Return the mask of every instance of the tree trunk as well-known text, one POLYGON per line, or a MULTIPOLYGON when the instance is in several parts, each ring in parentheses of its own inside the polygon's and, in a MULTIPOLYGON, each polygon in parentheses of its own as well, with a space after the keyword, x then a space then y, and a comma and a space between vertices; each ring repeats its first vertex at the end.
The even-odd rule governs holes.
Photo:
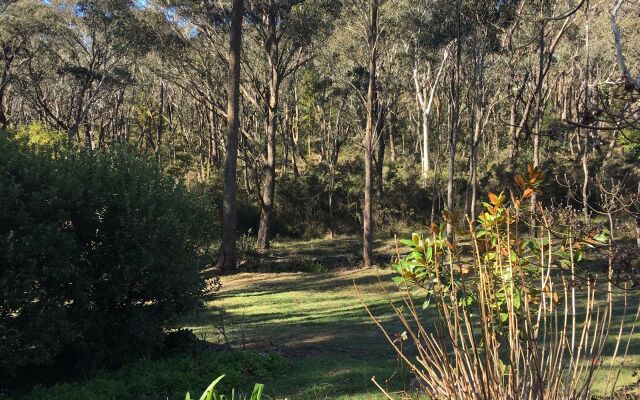
MULTIPOLYGON (((268 107, 268 116, 266 134, 266 163, 263 176, 262 189, 261 212, 257 243, 257 250, 267 250, 270 245, 269 240, 271 220, 272 216, 276 181, 275 176, 277 117, 278 119, 280 75, 274 59, 270 58, 269 106, 268 107)), ((270 29, 273 30, 273 37, 275 37, 275 21, 271 21, 270 29)), ((277 47, 275 51, 277 54, 277 47)))
POLYGON ((484 42, 478 50, 479 52, 477 57, 476 86, 476 98, 474 117, 475 121, 474 126, 474 130, 471 142, 470 166, 471 186, 471 191, 470 208, 471 220, 475 222, 476 215, 477 180, 478 148, 481 140, 484 116, 484 42))
POLYGON ((380 109, 378 112, 378 117, 376 125, 376 135, 378 142, 377 161, 376 170, 377 184, 376 193, 379 202, 382 198, 384 193, 383 185, 384 183, 383 178, 383 170, 386 146, 386 138, 384 135, 385 116, 386 110, 380 109))
POLYGON ((260 221, 258 233, 257 249, 264 250, 268 249, 270 245, 269 240, 270 229, 275 191, 275 153, 276 149, 275 140, 277 125, 278 93, 279 80, 277 72, 273 66, 270 88, 268 117, 266 137, 267 141, 267 153, 262 185, 263 190, 262 195, 260 221))
POLYGON ((163 114, 164 108, 164 84, 165 83, 161 82, 160 87, 158 115, 155 149, 155 154, 157 159, 160 160, 160 150, 162 139, 162 135, 164 118, 163 114))
MULTIPOLYGON (((589 220, 588 190, 590 177, 589 178, 588 157, 590 129, 584 129, 584 143, 581 157, 583 173, 582 198, 583 202, 583 216, 586 224, 589 220)), ((584 107, 584 115, 590 113, 590 70, 590 58, 589 35, 589 4, 587 1, 585 12, 585 53, 586 59, 584 83, 585 88, 584 107)))
POLYGON ((516 122, 517 112, 517 103, 518 99, 514 96, 510 95, 510 109, 509 132, 510 139, 509 154, 509 170, 513 173, 516 167, 518 152, 518 142, 516 122))
POLYGON ((243 0, 233 0, 229 52, 229 69, 227 109, 227 133, 226 154, 224 174, 223 226, 223 233, 222 242, 216 265, 222 271, 229 271, 236 267, 236 232, 237 228, 236 197, 237 181, 236 183, 239 122, 239 111, 241 46, 242 36, 243 0))
MULTIPOLYGON (((636 234, 636 239, 637 247, 640 248, 640 214, 636 214, 636 230, 635 228, 636 234)), ((637 196, 640 197, 640 182, 638 183, 637 196)))
POLYGON ((460 100, 460 81, 461 53, 462 49, 461 44, 461 0, 457 0, 456 5, 457 20, 456 59, 455 67, 452 79, 453 99, 452 110, 452 118, 449 137, 449 159, 448 172, 447 197, 447 210, 450 214, 450 218, 447 222, 447 235, 449 240, 453 240, 454 228, 453 224, 454 210, 454 186, 455 164, 455 157, 459 124, 460 100))
MULTIPOLYGON (((542 100, 543 94, 542 92, 544 76, 545 44, 545 27, 544 23, 541 23, 539 34, 539 66, 536 90, 535 123, 535 133, 533 139, 533 163, 534 167, 538 167, 540 164, 540 143, 542 116, 542 100)), ((531 213, 535 210, 537 199, 537 193, 534 191, 531 198, 531 213)), ((535 220, 532 218, 532 231, 535 231, 535 220)))
POLYGON ((427 175, 430 168, 430 152, 429 139, 430 135, 429 128, 429 121, 434 98, 436 90, 444 69, 448 56, 448 50, 445 50, 443 56, 442 62, 438 71, 431 85, 428 101, 426 98, 426 88, 421 87, 418 76, 417 65, 414 69, 414 82, 419 105, 421 110, 422 120, 422 158, 421 162, 422 176, 426 184, 427 175))
POLYGON ((585 135, 581 157, 582 168, 583 172, 582 197, 583 207, 583 216, 586 223, 588 223, 589 219, 588 191, 590 176, 589 178, 588 159, 588 149, 589 133, 586 129, 584 132, 585 135))
MULTIPOLYGON (((413 71, 415 88, 422 118, 422 138, 421 167, 422 177, 425 183, 430 166, 429 151, 429 112, 425 98, 424 91, 418 77, 418 68, 416 64, 413 71)), ((420 120, 418 120, 418 125, 420 125, 420 120)))
POLYGON ((12 50, 8 50, 7 47, 2 46, 4 47, 2 57, 3 55, 4 66, 2 74, 0 78, 0 129, 6 129, 8 124, 8 118, 5 111, 5 97, 6 89, 9 83, 9 73, 13 59, 13 54, 11 54, 12 50))
POLYGON ((369 56, 369 72, 368 89, 366 103, 366 113, 367 115, 364 142, 365 178, 364 187, 363 218, 363 264, 366 269, 374 265, 372 247, 373 232, 372 209, 372 173, 373 134, 375 129, 377 96, 376 80, 377 66, 377 42, 378 30, 377 26, 378 10, 378 0, 369 0, 369 30, 368 34, 369 56))
POLYGON ((329 229, 330 239, 333 239, 335 234, 334 218, 333 211, 333 194, 335 186, 335 176, 333 163, 330 167, 330 180, 328 196, 329 216, 329 229))

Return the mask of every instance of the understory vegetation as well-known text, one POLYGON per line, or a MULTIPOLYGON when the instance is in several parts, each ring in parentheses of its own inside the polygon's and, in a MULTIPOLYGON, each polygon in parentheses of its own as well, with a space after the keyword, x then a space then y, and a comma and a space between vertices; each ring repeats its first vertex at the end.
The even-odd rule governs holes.
POLYGON ((97 153, 78 153, 40 147, 33 149, 31 140, 9 139, 6 133, 0 133, 0 248, 2 307, 0 314, 0 366, 3 384, 11 385, 33 374, 33 368, 51 365, 54 373, 64 375, 61 368, 72 374, 120 364, 128 358, 153 355, 162 350, 164 330, 177 326, 177 316, 201 307, 207 291, 207 281, 200 275, 208 260, 207 250, 212 236, 211 223, 214 215, 199 198, 162 173, 157 165, 145 162, 119 149, 97 153))

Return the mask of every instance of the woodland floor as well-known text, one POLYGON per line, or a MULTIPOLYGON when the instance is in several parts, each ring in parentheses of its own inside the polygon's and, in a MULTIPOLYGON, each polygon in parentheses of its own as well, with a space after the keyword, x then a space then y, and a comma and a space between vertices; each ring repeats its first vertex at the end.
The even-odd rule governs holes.
MULTIPOLYGON (((372 376, 388 391, 402 391, 409 388, 411 377, 400 367, 396 356, 384 337, 363 308, 361 300, 365 301, 394 334, 402 332, 393 315, 384 293, 383 287, 397 300, 389 269, 355 270, 351 260, 357 260, 359 245, 357 238, 342 238, 318 241, 277 243, 267 256, 269 263, 283 266, 283 270, 290 270, 292 265, 318 272, 245 273, 223 277, 221 291, 206 311, 189 322, 189 327, 202 337, 212 341, 225 340, 221 331, 222 327, 228 340, 234 347, 279 352, 288 359, 290 367, 287 373, 272 382, 265 382, 269 398, 276 399, 308 400, 325 399, 382 399, 380 392, 371 381, 372 376)), ((640 355, 628 358, 617 386, 631 384, 638 379, 633 376, 640 363, 640 355)), ((379 260, 389 260, 394 251, 393 240, 377 243, 379 260)), ((640 353, 640 339, 633 338, 629 354, 640 353)))

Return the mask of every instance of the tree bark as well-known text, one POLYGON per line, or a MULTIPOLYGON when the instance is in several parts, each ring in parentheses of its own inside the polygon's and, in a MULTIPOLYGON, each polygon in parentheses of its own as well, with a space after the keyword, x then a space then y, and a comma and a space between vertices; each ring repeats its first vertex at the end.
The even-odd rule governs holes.
POLYGON ((163 113, 164 109, 164 95, 165 87, 163 82, 161 82, 160 87, 158 114, 157 129, 156 133, 155 154, 157 159, 160 160, 160 150, 162 139, 163 127, 164 117, 163 113))
POLYGON ((374 265, 373 258, 372 244, 373 232, 372 209, 372 188, 373 184, 372 180, 373 176, 372 156, 373 150, 373 135, 375 130, 377 95, 376 81, 377 65, 377 47, 378 29, 377 25, 378 13, 378 0, 369 0, 369 30, 368 35, 369 57, 369 72, 368 89, 366 101, 366 114, 367 114, 364 143, 365 180, 364 185, 363 220, 363 266, 368 268, 374 265))
POLYGON ((376 137, 378 141, 376 173, 377 184, 376 191, 377 197, 379 202, 383 198, 384 190, 383 186, 384 182, 383 170, 386 146, 386 138, 384 135, 385 119, 387 111, 386 108, 379 109, 377 113, 378 115, 376 126, 376 137))
POLYGON ((426 184, 427 175, 430 168, 430 149, 429 142, 430 134, 429 130, 430 116, 436 90, 444 69, 448 56, 448 49, 445 49, 440 67, 431 85, 428 101, 426 98, 426 88, 423 88, 419 81, 417 65, 414 69, 414 81, 418 102, 420 106, 422 118, 422 160, 421 164, 422 176, 426 184))
MULTIPOLYGON (((545 24, 541 22, 539 34, 539 67, 536 88, 535 124, 535 133, 533 139, 533 163, 534 167, 538 167, 540 164, 540 138, 542 131, 542 101, 543 95, 542 91, 545 74, 544 66, 545 58, 545 24)), ((531 213, 535 210, 537 199, 537 193, 534 191, 531 197, 531 213)), ((532 218, 532 231, 535 231, 535 220, 532 218)))
POLYGON ((275 139, 277 127, 277 112, 279 99, 278 92, 279 81, 278 74, 274 67, 272 70, 272 75, 270 83, 269 108, 266 137, 267 141, 266 156, 266 163, 264 171, 262 186, 263 188, 261 206, 260 224, 259 225, 257 247, 260 250, 266 250, 270 247, 269 238, 275 191, 275 154, 276 150, 275 139))
POLYGON ((471 195, 470 204, 471 221, 475 221, 476 217, 477 180, 478 149, 482 133, 484 114, 484 49, 480 49, 476 75, 477 83, 476 92, 477 98, 475 103, 474 120, 474 129, 471 143, 470 166, 471 195))
POLYGON ((227 110, 227 133, 226 154, 224 174, 223 226, 223 233, 222 242, 216 265, 222 271, 227 272, 236 267, 237 258, 236 247, 237 214, 236 216, 237 164, 239 118, 240 70, 242 39, 242 23, 244 8, 243 0, 233 0, 231 19, 229 54, 228 58, 229 68, 227 110))
MULTIPOLYGON (((269 83, 269 108, 267 120, 267 154, 262 183, 262 198, 260 212, 260 225, 258 229, 258 241, 257 246, 258 250, 265 250, 269 248, 269 239, 273 209, 273 204, 275 195, 276 181, 276 133, 278 129, 278 111, 280 84, 280 75, 275 64, 271 61, 271 71, 269 83)), ((273 25, 274 30, 276 25, 273 25)))
POLYGON ((457 18, 456 61, 452 79, 453 98, 452 111, 452 118, 449 137, 449 158, 448 173, 447 196, 447 207, 450 217, 447 223, 447 235, 449 240, 453 240, 454 228, 453 222, 454 212, 454 186, 455 164, 455 158, 459 123, 460 101, 460 81, 461 53, 462 49, 461 44, 461 0, 457 0, 456 5, 457 18))
MULTIPOLYGON (((582 155, 583 183, 582 187, 583 215, 586 224, 589 220, 589 190, 588 192, 590 178, 588 164, 588 156, 590 129, 584 129, 584 135, 585 133, 582 155)), ((589 2, 586 3, 585 18, 585 55, 586 59, 584 84, 585 86, 584 109, 585 116, 590 113, 590 68, 589 15, 589 2)))
MULTIPOLYGON (((636 225, 636 229, 635 227, 636 235, 636 239, 637 247, 640 248, 640 213, 636 214, 636 221, 635 219, 636 225)), ((640 197, 640 181, 638 184, 637 195, 639 199, 640 197)))
POLYGON ((280 75, 274 54, 277 55, 278 51, 276 39, 276 17, 272 6, 270 11, 269 20, 269 26, 271 41, 268 49, 270 70, 269 87, 269 95, 268 114, 266 132, 266 162, 263 175, 260 223, 258 232, 257 245, 257 250, 267 250, 270 246, 269 239, 272 214, 274 201, 276 179, 275 181, 276 141, 277 124, 279 101, 280 75))

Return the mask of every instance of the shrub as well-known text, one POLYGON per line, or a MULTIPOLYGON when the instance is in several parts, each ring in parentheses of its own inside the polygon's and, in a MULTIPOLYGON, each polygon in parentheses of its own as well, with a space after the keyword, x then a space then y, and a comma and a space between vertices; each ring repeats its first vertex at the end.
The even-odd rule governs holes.
POLYGON ((128 364, 118 370, 100 372, 94 377, 82 382, 61 384, 48 388, 37 388, 21 398, 26 400, 35 399, 60 400, 118 400, 147 399, 152 400, 183 399, 186 392, 196 393, 210 383, 213 377, 225 374, 225 378, 217 387, 220 391, 229 392, 234 388, 246 387, 256 381, 267 381, 284 372, 287 367, 286 361, 277 353, 260 353, 251 351, 234 353, 230 352, 217 352, 208 350, 194 355, 181 355, 155 360, 143 360, 128 364))
POLYGON ((124 357, 150 353, 162 343, 163 328, 172 326, 177 316, 199 306, 203 295, 204 282, 200 271, 204 264, 202 249, 208 239, 210 215, 182 185, 163 175, 157 166, 132 157, 123 150, 77 154, 63 153, 55 157, 23 147, 0 134, 0 229, 0 369, 6 372, 29 366, 59 362, 91 368, 102 365, 114 365, 123 361, 124 357))
MULTIPOLYGON (((490 194, 478 221, 468 222, 468 240, 455 240, 446 234, 446 224, 431 227, 429 236, 414 234, 411 240, 402 241, 412 250, 407 256, 399 259, 395 267, 398 274, 394 279, 401 287, 405 307, 393 307, 405 330, 394 338, 368 310, 375 323, 382 329, 390 343, 409 367, 421 392, 428 398, 457 399, 590 399, 595 375, 603 368, 609 370, 604 381, 606 394, 613 393, 628 350, 632 334, 622 343, 625 334, 634 330, 638 314, 613 334, 612 317, 618 312, 624 321, 628 309, 626 296, 623 309, 615 310, 612 295, 613 286, 610 280, 599 286, 597 277, 580 271, 578 265, 586 249, 610 242, 606 231, 580 230, 575 222, 580 214, 570 209, 550 215, 538 203, 531 213, 527 199, 540 189, 544 173, 530 165, 528 177, 516 176, 516 192, 509 203, 505 194, 490 194), (605 362, 605 345, 614 342, 613 360, 605 362), (402 341, 411 341, 417 354, 409 356, 402 341), (425 318, 423 309, 433 310, 434 318, 425 318), (536 221, 536 230, 526 224, 531 220, 536 221), (420 308, 417 299, 424 299, 420 308), (615 365, 616 356, 622 360, 615 365)), ((445 213, 444 219, 455 224, 452 215, 445 213)), ((607 277, 612 276, 611 264, 607 277)))
POLYGON ((68 135, 64 132, 53 129, 41 122, 35 122, 28 125, 20 127, 15 134, 15 138, 26 145, 32 150, 39 152, 51 153, 56 154, 63 150, 68 141, 68 135))

